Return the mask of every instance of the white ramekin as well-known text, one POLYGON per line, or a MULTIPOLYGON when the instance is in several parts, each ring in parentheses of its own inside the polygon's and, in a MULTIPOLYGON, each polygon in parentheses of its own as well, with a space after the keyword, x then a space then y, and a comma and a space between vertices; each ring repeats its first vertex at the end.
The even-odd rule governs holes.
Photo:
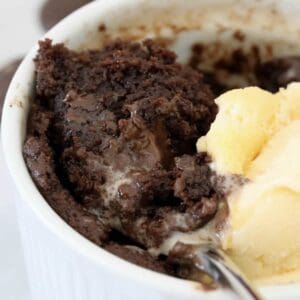
MULTIPOLYGON (((234 299, 231 294, 222 290, 207 292, 202 290, 197 283, 181 280, 147 270, 122 260, 98 247, 80 235, 66 224, 49 206, 35 186, 27 170, 22 154, 22 148, 26 130, 26 121, 34 85, 34 68, 33 59, 36 54, 36 45, 26 57, 13 78, 6 97, 2 119, 2 138, 5 158, 16 187, 15 199, 31 291, 33 300, 56 300, 141 299, 145 300, 162 299, 203 299, 218 300, 234 299)), ((273 54, 287 53, 291 54, 300 53, 298 45, 300 28, 300 3, 296 1, 274 1, 202 0, 121 0, 107 1, 103 0, 92 3, 80 9, 62 21, 46 35, 56 42, 65 42, 70 48, 79 49, 99 46, 108 37, 121 37, 138 39, 144 37, 160 36, 172 42, 169 46, 178 52, 180 61, 186 62, 190 54, 190 47, 195 41, 210 42, 218 38, 228 44, 235 29, 241 29, 254 39, 258 45, 269 42, 274 46, 273 54), (97 29, 100 24, 105 24, 106 31, 97 29)), ((262 291, 268 299, 300 299, 300 284, 262 287, 262 291)))

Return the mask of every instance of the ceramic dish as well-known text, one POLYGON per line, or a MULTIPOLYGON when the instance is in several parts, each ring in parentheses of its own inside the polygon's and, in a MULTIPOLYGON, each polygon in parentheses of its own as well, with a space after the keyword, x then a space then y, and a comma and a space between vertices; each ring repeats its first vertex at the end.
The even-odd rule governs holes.
MULTIPOLYGON (((219 300, 234 299, 233 295, 224 290, 204 291, 199 284, 156 273, 131 264, 101 249, 80 235, 70 227, 51 209, 34 184, 27 170, 22 154, 22 148, 26 130, 26 122, 34 85, 34 59, 37 49, 36 45, 26 57, 19 68, 12 81, 6 97, 2 120, 2 136, 5 158, 18 193, 16 204, 29 280, 33 299, 86 300, 107 299, 162 299, 194 299, 219 300)), ((137 40, 147 37, 157 37, 169 47, 177 52, 179 61, 184 63, 189 60, 192 46, 196 43, 211 45, 205 63, 205 68, 210 68, 216 59, 237 45, 249 52, 254 45, 260 49, 261 58, 286 54, 300 54, 299 40, 300 36, 300 3, 296 1, 280 1, 188 0, 116 0, 112 1, 97 1, 85 6, 66 18, 45 35, 57 42, 63 42, 72 49, 97 48, 105 41, 116 37, 137 40), (243 33, 243 41, 235 36, 237 31, 243 33)), ((267 299, 300 299, 300 294, 300 284, 260 287, 267 299)))

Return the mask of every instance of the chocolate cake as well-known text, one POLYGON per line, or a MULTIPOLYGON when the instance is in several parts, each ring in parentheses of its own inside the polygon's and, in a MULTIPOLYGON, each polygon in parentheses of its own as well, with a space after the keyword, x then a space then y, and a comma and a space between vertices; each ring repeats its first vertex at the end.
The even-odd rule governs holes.
MULTIPOLYGON (((174 53, 157 45, 151 39, 140 43, 115 41, 96 51, 74 52, 61 44, 53 45, 50 40, 41 41, 38 54, 35 60, 36 68, 35 96, 28 120, 28 131, 24 146, 24 156, 33 180, 51 207, 72 227, 91 241, 120 257, 152 270, 186 278, 195 278, 195 274, 184 271, 178 267, 178 257, 173 250, 172 255, 176 260, 163 256, 156 256, 149 250, 158 248, 174 231, 189 232, 200 228, 213 218, 217 212, 223 191, 209 166, 210 158, 204 153, 196 153, 196 140, 207 132, 217 113, 217 108, 214 102, 215 97, 202 74, 188 66, 178 64, 174 53)), ((269 70, 269 64, 261 70, 269 70)), ((274 86, 262 80, 266 86, 274 86)))

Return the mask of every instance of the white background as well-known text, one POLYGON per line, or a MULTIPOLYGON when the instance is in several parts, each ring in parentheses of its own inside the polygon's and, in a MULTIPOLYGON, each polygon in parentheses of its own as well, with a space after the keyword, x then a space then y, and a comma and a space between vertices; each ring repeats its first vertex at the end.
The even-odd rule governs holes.
POLYGON ((0 36, 1 40, 0 55, 0 67, 8 64, 10 60, 24 56, 35 42, 43 33, 43 29, 38 18, 39 16, 39 11, 45 0, 0 0, 0 36))
MULTIPOLYGON (((0 300, 30 300, 28 286, 26 280, 26 275, 22 255, 22 253, 13 201, 12 191, 13 187, 4 163, 2 147, 0 153, 0 248, 0 300)), ((1 40, 0 53, 0 70, 14 60, 23 57, 43 33, 43 29, 39 20, 39 11, 45 0, 0 0, 0 36, 1 40)))

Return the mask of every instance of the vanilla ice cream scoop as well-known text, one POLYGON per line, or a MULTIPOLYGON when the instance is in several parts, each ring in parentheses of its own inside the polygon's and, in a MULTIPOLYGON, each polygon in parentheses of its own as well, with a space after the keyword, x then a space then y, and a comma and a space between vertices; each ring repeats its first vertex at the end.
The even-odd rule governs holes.
POLYGON ((208 152, 212 157, 217 169, 221 173, 227 173, 244 174, 249 164, 256 156, 269 137, 274 131, 276 115, 280 104, 279 97, 275 96, 268 92, 255 87, 251 87, 243 89, 238 89, 227 92, 219 97, 216 102, 219 108, 219 112, 207 135, 199 139, 197 143, 198 152, 203 151, 208 152))
POLYGON ((233 90, 221 95, 216 101, 219 107, 219 112, 207 135, 199 139, 197 146, 198 151, 205 151, 209 153, 213 161, 212 166, 218 174, 238 174, 249 179, 249 183, 244 185, 229 195, 227 200, 229 207, 228 227, 222 242, 223 247, 240 268, 251 278, 259 281, 280 282, 300 281, 300 154, 300 83, 294 83, 274 94, 270 93, 255 87, 233 90))
POLYGON ((230 210, 230 228, 223 245, 237 264, 252 278, 270 280, 276 275, 278 281, 286 281, 284 276, 295 280, 300 279, 300 192, 300 161, 299 157, 300 141, 300 121, 293 121, 288 125, 280 130, 266 145, 259 156, 255 159, 249 171, 253 180, 228 198, 230 210))

